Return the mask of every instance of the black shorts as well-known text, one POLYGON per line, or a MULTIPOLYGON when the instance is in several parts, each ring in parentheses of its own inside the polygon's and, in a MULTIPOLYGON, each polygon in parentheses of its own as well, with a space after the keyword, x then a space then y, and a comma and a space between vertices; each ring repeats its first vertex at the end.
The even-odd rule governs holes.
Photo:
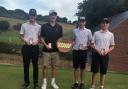
POLYGON ((76 69, 80 68, 81 69, 85 69, 86 65, 87 55, 87 51, 85 50, 73 50, 73 68, 76 69))
POLYGON ((91 72, 96 73, 98 73, 100 69, 100 73, 102 74, 106 74, 107 72, 109 59, 109 55, 108 54, 104 56, 102 56, 96 52, 93 52, 92 55, 92 61, 91 68, 91 72))

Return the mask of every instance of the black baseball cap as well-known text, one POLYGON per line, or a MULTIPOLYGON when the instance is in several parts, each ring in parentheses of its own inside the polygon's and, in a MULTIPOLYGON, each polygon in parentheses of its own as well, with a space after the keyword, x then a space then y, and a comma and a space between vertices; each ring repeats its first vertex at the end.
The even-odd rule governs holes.
POLYGON ((78 21, 79 19, 79 22, 83 21, 83 22, 87 21, 85 19, 85 17, 79 17, 78 21))
POLYGON ((57 16, 57 12, 53 9, 49 11, 49 15, 52 16, 57 16))
POLYGON ((29 15, 32 16, 36 16, 37 14, 37 13, 36 9, 30 9, 29 11, 29 15))
POLYGON ((104 19, 100 22, 103 23, 108 23, 106 24, 110 23, 109 19, 107 18, 102 18, 104 19))

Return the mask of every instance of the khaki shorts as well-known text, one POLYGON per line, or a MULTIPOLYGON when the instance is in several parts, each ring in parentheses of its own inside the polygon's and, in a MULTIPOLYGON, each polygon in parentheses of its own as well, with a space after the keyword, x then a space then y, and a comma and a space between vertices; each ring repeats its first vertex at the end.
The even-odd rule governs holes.
POLYGON ((50 52, 52 53, 48 52, 43 52, 43 66, 54 65, 58 66, 60 61, 60 57, 58 52, 50 52))

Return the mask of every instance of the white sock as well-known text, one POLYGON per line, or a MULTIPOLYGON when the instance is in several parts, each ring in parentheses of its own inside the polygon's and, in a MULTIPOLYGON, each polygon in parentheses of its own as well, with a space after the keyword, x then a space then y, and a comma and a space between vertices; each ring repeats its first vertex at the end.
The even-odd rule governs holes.
POLYGON ((99 87, 104 88, 104 86, 102 85, 99 87))
POLYGON ((52 78, 51 80, 51 84, 55 83, 55 78, 52 78))
POLYGON ((83 84, 84 84, 84 81, 79 82, 83 84))
POLYGON ((43 80, 43 83, 47 84, 47 79, 45 77, 43 80))
POLYGON ((95 85, 92 85, 92 88, 95 88, 95 85))
POLYGON ((80 82, 76 81, 74 82, 78 84, 80 82))

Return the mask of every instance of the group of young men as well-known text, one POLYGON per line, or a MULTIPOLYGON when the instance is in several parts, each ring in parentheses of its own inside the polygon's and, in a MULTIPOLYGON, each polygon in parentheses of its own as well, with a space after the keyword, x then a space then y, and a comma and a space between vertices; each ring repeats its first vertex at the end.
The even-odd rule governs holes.
MULTIPOLYGON (((50 10, 48 23, 41 25, 40 25, 36 22, 37 12, 35 9, 30 9, 29 12, 29 19, 26 23, 22 24, 20 32, 20 37, 24 44, 22 48, 23 61, 24 67, 24 84, 21 89, 28 89, 30 85, 29 74, 29 68, 31 60, 32 60, 33 68, 33 77, 34 89, 39 89, 38 82, 38 68, 39 48, 39 43, 43 45, 43 59, 42 57, 43 63, 43 78, 42 89, 47 89, 47 83, 48 67, 50 64, 51 68, 51 85, 53 89, 59 89, 59 86, 57 85, 55 80, 57 72, 57 66, 59 66, 59 52, 56 44, 59 38, 63 37, 63 30, 62 26, 57 23, 57 12, 54 10, 50 10)), ((90 46, 93 49, 92 56, 91 70, 92 74, 92 81, 91 88, 89 89, 95 89, 96 74, 100 71, 100 89, 104 89, 104 82, 107 71, 109 59, 109 55, 108 55, 114 48, 115 43, 114 42, 114 38, 113 34, 109 31, 109 20, 106 18, 102 20, 101 25, 101 29, 98 31, 94 33, 93 38, 92 35, 91 30, 90 30, 86 28, 85 29, 86 21, 84 17, 80 17, 78 21, 79 22, 78 27, 73 30, 73 60, 74 76, 75 80, 72 86, 72 89, 84 89, 84 74, 86 66, 87 54, 87 50, 90 46), (79 72, 79 68, 80 70, 80 75, 79 72), (79 82, 79 78, 80 76, 80 80, 79 82)))

